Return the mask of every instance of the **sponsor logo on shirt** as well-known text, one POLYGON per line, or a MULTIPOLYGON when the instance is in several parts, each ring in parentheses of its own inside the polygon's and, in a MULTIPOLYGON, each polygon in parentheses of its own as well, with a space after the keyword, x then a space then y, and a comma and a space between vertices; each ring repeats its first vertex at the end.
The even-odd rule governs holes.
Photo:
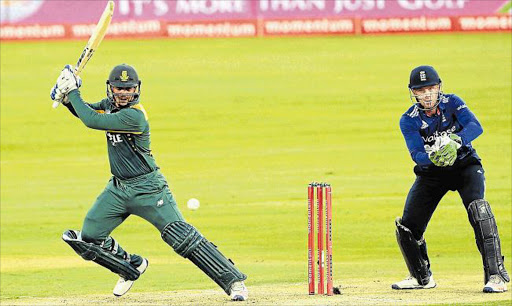
POLYGON ((123 142, 122 137, 121 139, 121 134, 115 134, 108 132, 106 132, 106 136, 107 136, 112 145, 112 146, 116 146, 119 143, 123 142))
POLYGON ((408 115, 409 117, 413 118, 419 116, 419 109, 416 104, 413 109, 408 115))
POLYGON ((427 137, 424 137, 422 136, 424 143, 430 143, 435 142, 436 139, 440 137, 447 136, 455 132, 456 128, 456 126, 452 126, 451 128, 445 131, 439 132, 440 131, 435 131, 434 134, 427 137))

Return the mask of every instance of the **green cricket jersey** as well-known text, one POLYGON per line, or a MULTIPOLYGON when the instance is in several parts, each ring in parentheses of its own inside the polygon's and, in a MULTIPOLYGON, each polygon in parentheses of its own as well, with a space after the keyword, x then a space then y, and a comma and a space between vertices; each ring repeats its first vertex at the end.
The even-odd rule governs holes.
POLYGON ((146 174, 155 171, 158 167, 151 153, 150 146, 150 129, 146 112, 141 104, 136 104, 129 107, 119 109, 107 99, 91 104, 84 102, 80 95, 79 90, 73 90, 68 95, 70 103, 66 105, 71 112, 75 115, 89 128, 106 131, 106 136, 111 173, 116 177, 123 180, 146 174))

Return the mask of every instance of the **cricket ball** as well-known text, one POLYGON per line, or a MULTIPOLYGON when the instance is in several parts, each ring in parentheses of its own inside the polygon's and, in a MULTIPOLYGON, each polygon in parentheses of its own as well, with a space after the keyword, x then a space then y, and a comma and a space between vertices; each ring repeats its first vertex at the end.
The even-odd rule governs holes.
POLYGON ((187 201, 187 208, 191 210, 196 210, 200 207, 200 203, 198 199, 194 198, 192 198, 187 201))

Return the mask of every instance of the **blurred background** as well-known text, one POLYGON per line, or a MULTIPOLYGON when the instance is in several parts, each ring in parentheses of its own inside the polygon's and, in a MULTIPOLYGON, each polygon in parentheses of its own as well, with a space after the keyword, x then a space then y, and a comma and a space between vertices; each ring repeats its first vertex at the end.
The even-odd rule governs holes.
MULTIPOLYGON (((512 5, 510 0, 116 0, 116 12, 109 30, 109 37, 123 37, 127 38, 142 37, 240 37, 322 34, 336 35, 345 34, 358 34, 428 32, 510 31, 510 13, 512 5)), ((75 1, 63 0, 1 0, 1 20, 2 27, 1 38, 5 40, 85 38, 89 36, 104 8, 106 1, 94 0, 75 1)))
MULTIPOLYGON (((92 103, 105 98, 105 82, 113 66, 125 62, 135 67, 142 81, 141 102, 149 114, 153 152, 186 218, 248 275, 255 303, 379 303, 384 304, 473 303, 510 301, 510 295, 482 296, 482 262, 463 206, 456 192, 444 197, 426 232, 432 266, 440 289, 412 296, 390 290, 390 284, 406 276, 407 271, 395 239, 394 217, 401 215, 405 198, 414 178, 412 163, 398 126, 399 118, 411 104, 407 87, 410 70, 424 64, 435 66, 441 77, 444 91, 461 96, 483 125, 484 133, 473 144, 483 160, 487 179, 487 198, 497 219, 507 268, 512 271, 511 141, 512 31, 511 0, 115 0, 114 16, 107 35, 82 73, 82 98, 92 103), (328 181, 333 187, 333 238, 335 286, 341 286, 343 294, 330 301, 307 296, 307 184, 312 181, 328 181), (198 211, 187 210, 186 201, 195 197, 202 203, 198 211), (281 293, 286 299, 274 300, 281 293)), ((83 218, 110 178, 104 133, 86 128, 63 107, 52 109, 49 93, 63 65, 76 63, 107 1, 2 0, 0 25, 1 203, 0 291, 2 304, 31 303, 64 303, 79 304, 73 297, 95 294, 109 296, 118 277, 78 257, 59 237, 67 228, 80 229, 83 218)), ((178 289, 216 289, 200 302, 223 301, 223 292, 188 261, 178 256, 160 238, 157 229, 134 215, 112 233, 126 250, 147 256, 152 266, 129 294, 153 293, 155 303, 181 304, 185 301, 172 299, 178 289)), ((128 295, 124 301, 137 303, 128 295)))

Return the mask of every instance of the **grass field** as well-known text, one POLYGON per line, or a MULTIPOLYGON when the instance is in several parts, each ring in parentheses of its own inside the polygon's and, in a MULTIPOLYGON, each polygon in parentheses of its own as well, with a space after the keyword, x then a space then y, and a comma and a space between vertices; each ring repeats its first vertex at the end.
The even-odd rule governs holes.
MULTIPOLYGON (((249 276, 250 304, 370 304, 501 303, 512 300, 510 293, 487 295, 482 294, 482 264, 466 214, 457 193, 448 193, 439 206, 425 234, 438 288, 428 291, 394 292, 389 285, 408 274, 394 236, 394 217, 401 215, 406 194, 414 179, 413 166, 398 127, 399 116, 410 106, 407 86, 410 69, 423 63, 435 66, 443 79, 445 92, 458 94, 465 100, 484 126, 484 134, 473 143, 484 162, 487 180, 487 197, 496 215, 508 271, 512 270, 511 149, 511 36, 507 34, 446 35, 237 39, 105 41, 82 74, 82 96, 88 101, 98 101, 105 96, 105 81, 112 66, 123 62, 135 65, 142 80, 142 101, 149 115, 154 153, 186 219, 210 239, 249 276), (333 185, 334 243, 334 283, 341 286, 342 295, 329 298, 307 296, 306 245, 306 184, 313 180, 328 181, 333 185), (200 210, 188 211, 185 202, 193 196, 201 200, 200 210)), ((62 66, 76 61, 85 41, 60 42, 4 43, 0 44, 1 76, 1 304, 200 304, 223 303, 227 300, 221 290, 189 262, 174 254, 151 225, 133 215, 112 234, 128 251, 148 256, 151 266, 126 297, 116 300, 110 294, 118 277, 78 257, 60 238, 64 229, 81 227, 84 216, 109 179, 104 133, 87 129, 62 107, 53 111, 48 94, 62 66)))

